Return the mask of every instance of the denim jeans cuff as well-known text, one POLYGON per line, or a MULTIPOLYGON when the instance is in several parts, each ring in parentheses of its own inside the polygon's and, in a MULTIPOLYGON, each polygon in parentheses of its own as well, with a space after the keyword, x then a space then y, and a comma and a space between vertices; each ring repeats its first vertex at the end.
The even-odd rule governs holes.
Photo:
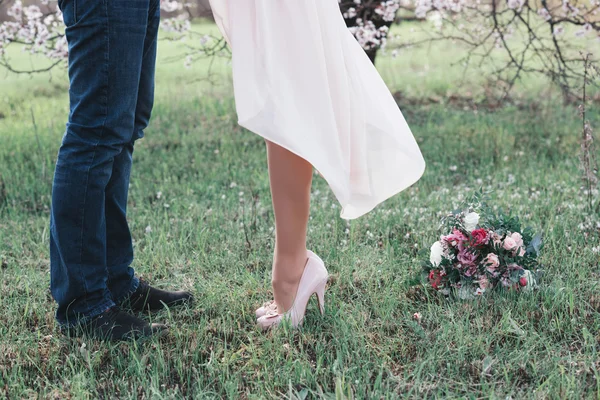
POLYGON ((84 314, 82 314, 74 321, 57 319, 59 326, 64 329, 67 328, 71 328, 75 327, 79 325, 83 325, 96 317, 100 315, 110 308, 115 306, 115 303, 111 300, 107 300, 84 314))
POLYGON ((135 276, 133 276, 131 280, 129 289, 117 298, 115 299, 114 300, 117 305, 119 305, 125 301, 136 291, 139 286, 139 279, 135 276))

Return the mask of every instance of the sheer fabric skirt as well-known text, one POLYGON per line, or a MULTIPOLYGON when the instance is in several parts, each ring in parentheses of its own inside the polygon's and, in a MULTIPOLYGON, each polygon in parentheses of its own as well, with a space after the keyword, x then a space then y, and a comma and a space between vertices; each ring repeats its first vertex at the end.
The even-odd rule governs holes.
POLYGON ((232 49, 234 89, 239 125, 291 151, 311 163, 326 180, 342 207, 342 218, 353 219, 363 215, 385 200, 415 183, 424 173, 425 162, 410 129, 390 92, 378 72, 346 26, 336 0, 210 0, 216 21, 232 49))

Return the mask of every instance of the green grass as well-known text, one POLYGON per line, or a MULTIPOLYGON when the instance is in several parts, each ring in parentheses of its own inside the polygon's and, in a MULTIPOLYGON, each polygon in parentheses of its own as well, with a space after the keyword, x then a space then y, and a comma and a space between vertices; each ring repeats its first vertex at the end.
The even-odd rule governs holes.
MULTIPOLYGON (((136 147, 135 165, 131 181, 129 217, 135 242, 137 272, 158 285, 193 289, 198 299, 192 308, 159 313, 151 318, 171 324, 172 334, 165 339, 148 343, 115 345, 67 339, 58 332, 53 318, 54 304, 49 293, 48 218, 53 167, 68 110, 66 71, 31 77, 0 74, 0 262, 4 265, 0 271, 0 397, 79 398, 303 398, 398 398, 598 398, 600 394, 600 278, 598 229, 581 230, 586 217, 578 164, 580 122, 574 107, 566 107, 543 80, 524 82, 514 95, 528 100, 493 112, 418 101, 433 96, 480 90, 481 80, 476 70, 463 79, 461 69, 448 64, 460 51, 442 44, 429 50, 409 49, 396 59, 380 58, 379 65, 390 86, 411 95, 400 103, 429 164, 422 181, 366 216, 349 224, 338 218, 340 209, 325 183, 317 178, 313 190, 309 246, 324 258, 331 273, 325 318, 317 318, 316 303, 310 305, 305 326, 299 331, 281 330, 263 334, 254 325, 253 308, 270 298, 270 264, 273 241, 273 222, 263 140, 237 126, 226 59, 216 62, 216 87, 202 80, 208 64, 204 61, 185 71, 182 62, 166 62, 181 52, 179 44, 161 41, 157 81, 157 100, 152 124, 136 147), (492 203, 514 212, 546 237, 542 259, 546 272, 541 289, 531 294, 494 294, 474 302, 446 301, 414 285, 420 271, 418 252, 436 240, 439 218, 480 186, 492 191, 492 203), (422 313, 421 325, 411 318, 414 312, 422 313), (417 75, 424 64, 430 65, 426 76, 417 75)), ((597 106, 589 115, 594 126, 600 126, 597 106)), ((14 53, 16 62, 28 64, 28 57, 14 53)), ((409 35, 409 26, 398 30, 409 35)))

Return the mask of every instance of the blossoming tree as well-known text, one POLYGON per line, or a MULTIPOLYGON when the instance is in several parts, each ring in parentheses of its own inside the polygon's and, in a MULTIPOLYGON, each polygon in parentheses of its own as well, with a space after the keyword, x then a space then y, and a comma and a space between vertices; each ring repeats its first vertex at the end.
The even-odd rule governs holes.
POLYGON ((410 4, 402 4, 400 0, 389 0, 385 1, 377 0, 338 0, 345 20, 347 25, 365 51, 374 63, 376 56, 378 50, 386 45, 390 27, 396 18, 396 15, 401 6, 408 8, 410 4))
MULTIPOLYGON (((566 98, 573 95, 574 88, 579 88, 583 76, 581 57, 578 50, 588 50, 592 46, 600 47, 600 0, 338 0, 348 27, 374 62, 378 51, 388 44, 390 27, 394 22, 400 9, 408 10, 418 19, 428 19, 434 23, 426 25, 429 38, 418 41, 405 40, 389 46, 399 48, 441 40, 461 43, 466 49, 465 64, 486 62, 494 66, 494 76, 498 86, 508 93, 516 81, 526 73, 545 75, 561 88, 566 98), (491 57, 499 53, 501 57, 491 57)), ((0 23, 0 65, 16 72, 36 72, 50 69, 66 60, 68 52, 61 15, 56 0, 38 0, 42 6, 32 5, 24 7, 21 0, 0 0, 0 5, 10 2, 8 13, 10 20, 0 23), (32 54, 43 55, 51 61, 48 65, 23 71, 16 69, 10 62, 5 50, 12 45, 19 45, 32 54)), ((163 20, 162 27, 177 37, 198 36, 197 46, 192 46, 185 62, 189 64, 199 57, 220 55, 226 47, 223 40, 194 32, 191 27, 188 5, 178 0, 161 0, 161 8, 172 16, 163 20)))
POLYGON ((472 0, 415 0, 415 13, 418 18, 430 18, 437 27, 424 42, 446 40, 465 45, 468 53, 463 61, 467 64, 475 63, 480 65, 488 60, 492 68, 496 86, 504 89, 506 95, 517 80, 527 73, 545 75, 561 88, 566 100, 572 100, 574 95, 579 92, 584 77, 583 56, 593 48, 600 48, 600 0, 492 0, 488 1, 472 0), (501 55, 492 60, 492 55, 501 55))

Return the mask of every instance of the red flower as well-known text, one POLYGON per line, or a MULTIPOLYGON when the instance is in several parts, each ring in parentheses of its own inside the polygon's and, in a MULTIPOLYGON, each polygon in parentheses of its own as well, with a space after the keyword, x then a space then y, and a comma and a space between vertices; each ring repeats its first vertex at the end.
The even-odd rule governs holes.
POLYGON ((525 278, 524 276, 520 278, 519 283, 522 287, 525 287, 526 286, 528 282, 526 276, 525 278))
POLYGON ((489 241, 489 237, 488 232, 484 229, 480 228, 475 230, 471 232, 471 242, 472 246, 480 246, 488 243, 489 241))
POLYGON ((431 270, 429 276, 429 280, 431 284, 434 289, 439 289, 441 284, 442 278, 440 271, 435 270, 431 270))

